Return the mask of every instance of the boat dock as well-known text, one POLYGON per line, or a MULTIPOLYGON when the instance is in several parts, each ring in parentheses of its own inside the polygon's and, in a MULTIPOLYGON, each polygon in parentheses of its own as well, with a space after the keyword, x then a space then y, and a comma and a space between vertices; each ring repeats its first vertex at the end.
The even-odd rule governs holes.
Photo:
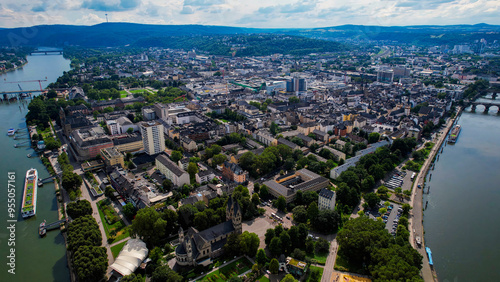
POLYGON ((56 221, 52 223, 46 224, 45 225, 42 229, 46 231, 48 231, 56 229, 61 227, 61 223, 63 223, 67 221, 67 219, 63 219, 56 221))
POLYGON ((45 182, 46 183, 53 181, 56 177, 57 179, 58 175, 54 175, 43 179, 40 179, 38 182, 38 186, 42 186, 45 182))

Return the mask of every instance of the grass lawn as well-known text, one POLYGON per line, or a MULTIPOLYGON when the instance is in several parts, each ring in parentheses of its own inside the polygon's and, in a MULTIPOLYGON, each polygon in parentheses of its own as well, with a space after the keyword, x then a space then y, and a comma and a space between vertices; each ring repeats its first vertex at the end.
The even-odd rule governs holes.
POLYGON ((127 242, 128 241, 124 241, 124 242, 118 244, 114 246, 113 246, 110 248, 114 258, 116 259, 116 258, 124 246, 127 242))
POLYGON ((311 258, 316 260, 318 264, 320 264, 324 265, 326 263, 326 259, 327 259, 329 253, 327 252, 323 253, 315 253, 314 256, 312 256, 308 255, 307 257, 311 258))
POLYGON ((228 281, 231 277, 239 275, 251 269, 252 265, 250 261, 244 257, 227 265, 222 268, 212 272, 201 279, 201 281, 220 282, 228 281))
POLYGON ((313 265, 309 266, 308 274, 306 279, 305 281, 307 282, 312 281, 311 276, 312 271, 317 270, 321 271, 320 272, 320 276, 319 274, 320 281, 323 274, 324 269, 322 267, 312 266, 313 265))
POLYGON ((267 278, 264 274, 260 276, 256 279, 256 281, 261 282, 268 282, 270 281, 269 278, 267 278))
POLYGON ((109 234, 114 231, 116 234, 113 241, 109 243, 111 244, 121 240, 130 236, 128 229, 125 224, 121 219, 117 221, 112 224, 109 224, 106 219, 104 210, 110 211, 113 208, 107 204, 106 203, 107 199, 98 202, 98 207, 99 213, 106 235, 106 236, 109 240, 112 236, 109 234))
POLYGON ((125 98, 129 95, 126 93, 124 94, 120 94, 120 98, 125 98))
POLYGON ((154 94, 156 93, 148 89, 135 89, 137 90, 132 90, 129 92, 134 93, 142 93, 146 91, 147 92, 150 94, 154 94))

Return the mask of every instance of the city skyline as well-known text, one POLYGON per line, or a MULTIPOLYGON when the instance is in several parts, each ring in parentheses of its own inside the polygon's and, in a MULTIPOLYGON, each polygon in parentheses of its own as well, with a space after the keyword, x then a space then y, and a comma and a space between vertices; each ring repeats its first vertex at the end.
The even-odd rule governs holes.
POLYGON ((386 26, 475 24, 479 23, 500 24, 500 5, 499 1, 483 0, 451 0, 423 1, 405 0, 383 1, 372 0, 364 1, 332 1, 312 0, 302 1, 278 0, 271 3, 260 0, 248 2, 229 0, 180 0, 174 1, 146 0, 79 0, 75 1, 63 0, 50 1, 46 0, 32 2, 25 0, 5 0, 0 6, 0 27, 9 28, 48 24, 92 25, 106 22, 106 17, 112 22, 129 22, 149 24, 190 24, 266 28, 310 28, 334 26, 348 24, 386 26))

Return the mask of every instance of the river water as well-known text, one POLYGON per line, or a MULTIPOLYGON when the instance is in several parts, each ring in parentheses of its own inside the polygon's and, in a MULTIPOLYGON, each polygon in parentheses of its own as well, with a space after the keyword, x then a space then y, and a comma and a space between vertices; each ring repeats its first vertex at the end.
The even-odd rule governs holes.
MULTIPOLYGON (((440 155, 434 169, 429 172, 426 187, 430 187, 430 193, 423 197, 424 208, 427 200, 428 206, 424 213, 425 245, 430 247, 439 281, 450 281, 457 282, 468 281, 500 281, 500 271, 498 267, 500 260, 500 227, 499 223, 500 209, 500 141, 500 119, 494 107, 490 109, 490 113, 484 115, 482 106, 477 106, 477 113, 472 113, 468 110, 464 111, 458 121, 463 127, 456 144, 443 146, 444 150, 440 155)), ((492 102, 492 100, 482 100, 486 102, 492 102)))
MULTIPOLYGON (((43 239, 38 236, 38 226, 44 219, 49 223, 58 220, 57 205, 54 185, 49 183, 38 189, 37 206, 37 215, 24 221, 20 215, 20 209, 22 200, 24 180, 27 170, 32 167, 37 169, 39 177, 43 178, 49 176, 48 172, 38 158, 27 158, 27 154, 34 151, 30 148, 25 146, 18 148, 14 148, 15 144, 28 140, 26 139, 15 140, 6 134, 9 128, 26 128, 25 120, 28 100, 24 103, 18 102, 8 104, 4 103, 0 105, 0 186, 2 190, 0 198, 0 253, 1 258, 0 275, 0 281, 69 281, 69 271, 67 266, 66 253, 63 236, 58 230, 49 231, 43 239), (7 179, 8 172, 15 172, 16 200, 15 247, 8 246, 8 239, 10 235, 7 229, 8 224, 7 201, 7 179), (10 248, 15 248, 15 274, 8 273, 9 268, 7 255, 10 255, 10 248)), ((25 90, 41 89, 37 82, 4 83, 13 81, 48 80, 41 82, 43 88, 70 69, 70 61, 65 59, 60 55, 37 55, 28 57, 28 63, 21 69, 0 75, 0 91, 10 91, 19 90, 18 84, 25 90)), ((27 133, 27 128, 22 131, 27 133)))

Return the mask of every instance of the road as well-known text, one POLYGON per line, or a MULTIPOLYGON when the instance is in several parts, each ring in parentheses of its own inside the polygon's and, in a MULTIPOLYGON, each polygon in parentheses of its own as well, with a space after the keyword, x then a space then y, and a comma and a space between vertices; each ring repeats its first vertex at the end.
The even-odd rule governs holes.
POLYGON ((322 277, 321 282, 330 282, 332 278, 334 271, 334 267, 337 254, 338 246, 337 242, 336 241, 336 235, 338 234, 331 234, 326 237, 326 241, 330 242, 330 247, 329 254, 326 260, 322 277))
MULTIPOLYGON (((410 242, 414 248, 418 250, 423 257, 423 266, 421 271, 421 275, 425 281, 437 281, 437 277, 434 276, 434 271, 430 268, 428 257, 425 251, 425 246, 423 222, 423 188, 418 188, 419 183, 423 187, 425 177, 434 157, 439 150, 455 120, 456 119, 450 119, 444 129, 442 129, 438 135, 437 140, 435 140, 435 145, 432 149, 428 157, 424 163, 421 170, 417 176, 413 186, 410 205, 413 207, 410 213, 409 225, 410 235, 410 242), (417 248, 415 241, 416 236, 419 236, 422 240, 422 244, 421 248, 417 248)), ((456 117, 460 116, 461 109, 459 109, 456 117)))
MULTIPOLYGON (((93 216, 98 224, 102 237, 102 246, 106 248, 107 253, 108 257, 108 264, 107 275, 109 278, 112 269, 108 266, 114 262, 114 260, 109 243, 108 245, 106 234, 98 212, 97 203, 101 198, 96 198, 91 195, 89 190, 83 181, 80 188, 82 192, 80 199, 84 199, 88 200, 91 204, 93 212, 92 216, 93 216)), ((69 148, 67 151, 69 162, 73 166, 74 170, 73 172, 79 175, 84 179, 84 174, 81 167, 80 163, 75 160, 77 159, 73 157, 69 148)), ((59 127, 57 127, 56 131, 63 144, 68 144, 70 147, 68 140, 63 136, 59 127)), ((64 203, 66 205, 70 202, 69 198, 65 192, 64 203)))

